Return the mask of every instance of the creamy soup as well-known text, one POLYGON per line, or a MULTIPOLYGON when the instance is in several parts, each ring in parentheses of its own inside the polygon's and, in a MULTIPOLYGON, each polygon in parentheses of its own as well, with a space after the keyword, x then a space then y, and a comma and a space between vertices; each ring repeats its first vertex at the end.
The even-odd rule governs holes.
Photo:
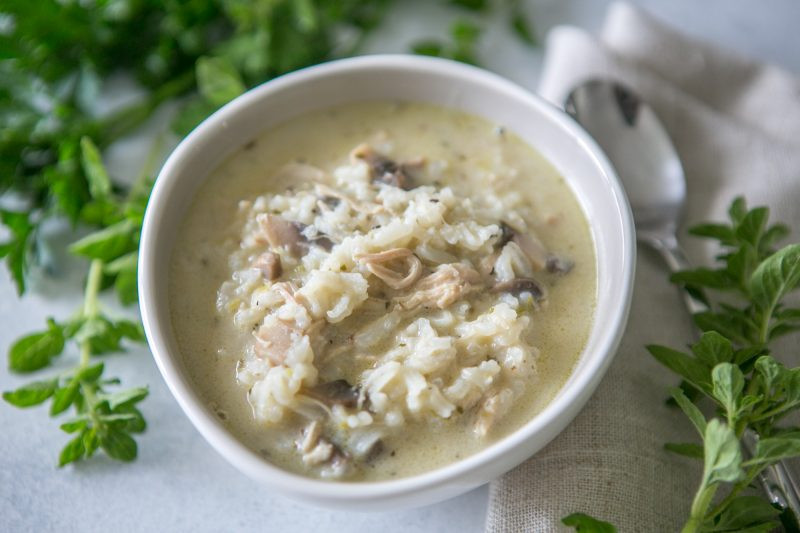
POLYGON ((585 218, 565 181, 541 155, 503 127, 466 114, 429 105, 385 102, 349 105, 304 115, 268 131, 239 150, 215 170, 199 190, 183 222, 171 262, 169 290, 173 327, 186 365, 201 397, 236 437, 277 466, 312 477, 355 481, 399 478, 425 472, 473 454, 523 425, 548 404, 568 377, 588 337, 594 311, 596 280, 594 249, 585 218))

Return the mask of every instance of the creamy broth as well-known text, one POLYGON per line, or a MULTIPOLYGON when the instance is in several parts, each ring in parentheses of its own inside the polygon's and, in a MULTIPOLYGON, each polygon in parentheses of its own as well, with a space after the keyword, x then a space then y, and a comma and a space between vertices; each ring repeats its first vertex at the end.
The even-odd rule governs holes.
MULTIPOLYGON (((429 471, 470 455, 514 431, 543 409, 554 397, 568 377, 588 337, 594 312, 596 281, 594 249, 587 223, 579 206, 563 178, 539 153, 509 132, 482 119, 459 112, 422 104, 376 102, 349 105, 301 116, 268 131, 231 156, 211 174, 196 195, 179 230, 169 273, 169 297, 174 332, 188 371, 201 397, 237 438, 277 466, 306 475, 319 475, 305 465, 296 451, 300 416, 291 414, 272 424, 257 419, 248 398, 248 386, 237 380, 237 366, 251 336, 218 312, 216 302, 220 286, 231 277, 230 257, 239 248, 244 224, 240 201, 284 192, 290 184, 281 177, 287 164, 301 162, 331 173, 346 162, 353 147, 365 142, 388 149, 396 161, 410 161, 423 156, 427 164, 421 181, 441 187, 448 186, 464 197, 482 197, 488 189, 507 189, 523 196, 525 207, 517 210, 547 249, 575 263, 567 274, 541 276, 548 292, 545 304, 531 311, 527 336, 536 347, 535 370, 524 390, 514 399, 512 408, 481 438, 475 436, 473 416, 455 414, 445 419, 406 419, 402 429, 384 438, 381 454, 364 462, 345 479, 358 481, 400 478, 429 471)), ((367 363, 351 361, 337 365, 337 372, 352 382, 367 363)), ((389 349, 394 340, 389 338, 376 351, 389 349)))

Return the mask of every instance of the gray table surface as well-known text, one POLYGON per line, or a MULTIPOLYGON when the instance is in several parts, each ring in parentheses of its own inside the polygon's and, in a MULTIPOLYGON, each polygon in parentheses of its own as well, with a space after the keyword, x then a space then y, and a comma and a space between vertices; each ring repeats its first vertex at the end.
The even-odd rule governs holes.
MULTIPOLYGON (((0 402, 0 531, 273 531, 358 532, 456 531, 465 533, 483 530, 488 490, 485 486, 448 501, 418 509, 383 513, 358 513, 312 508, 272 494, 228 465, 195 431, 169 393, 146 349, 141 348, 108 360, 107 366, 127 384, 147 384, 151 395, 143 406, 150 429, 140 438, 140 458, 131 465, 119 465, 102 457, 61 471, 54 466, 58 451, 67 438, 43 410, 21 411, 0 402)), ((660 18, 689 33, 800 73, 800 38, 797 27, 800 16, 799 0, 704 0, 642 0, 638 2, 660 18)), ((80 302, 80 292, 74 288, 80 286, 80 269, 67 268, 56 279, 40 276, 29 295, 19 301, 4 268, 0 274, 0 353, 5 354, 14 337, 42 326, 46 316, 67 317, 80 302)), ((506 22, 493 17, 479 49, 485 66, 531 89, 536 88, 542 57, 542 50, 527 48, 508 35, 506 22)), ((411 40, 432 36, 454 13, 437 2, 419 1, 398 3, 389 23, 369 43, 369 52, 401 52, 411 40)), ((595 31, 600 26, 608 0, 538 0, 525 3, 540 37, 555 25, 572 24, 595 31)), ((1 371, 0 390, 9 390, 25 380, 1 371)), ((51 239, 55 242, 64 236, 55 227, 51 239)), ((124 153, 111 154, 124 164, 124 153)))

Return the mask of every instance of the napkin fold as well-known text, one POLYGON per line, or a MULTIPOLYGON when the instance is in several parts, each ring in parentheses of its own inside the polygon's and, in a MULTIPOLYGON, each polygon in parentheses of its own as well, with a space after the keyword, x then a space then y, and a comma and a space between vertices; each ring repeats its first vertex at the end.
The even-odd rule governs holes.
MULTIPOLYGON (((685 226, 707 220, 726 220, 726 210, 735 196, 744 195, 750 205, 769 205, 773 219, 787 223, 797 233, 800 228, 800 79, 774 66, 762 64, 679 33, 626 3, 612 4, 599 37, 572 27, 559 27, 550 31, 539 93, 560 108, 573 86, 593 77, 612 78, 625 83, 656 109, 676 146, 686 172, 688 197, 685 226)), ((644 344, 659 343, 678 347, 693 337, 692 325, 675 288, 669 284, 660 258, 640 246, 631 317, 614 363, 587 406, 565 431, 537 455, 491 484, 486 528, 488 532, 559 531, 561 518, 578 510, 614 523, 620 531, 676 531, 684 524, 701 473, 699 463, 664 451, 664 442, 698 442, 693 429, 681 413, 664 405, 668 387, 676 385, 676 378, 657 363, 644 349, 644 344)), ((687 238, 683 228, 679 236, 693 264, 710 264, 716 250, 698 239, 687 238)))

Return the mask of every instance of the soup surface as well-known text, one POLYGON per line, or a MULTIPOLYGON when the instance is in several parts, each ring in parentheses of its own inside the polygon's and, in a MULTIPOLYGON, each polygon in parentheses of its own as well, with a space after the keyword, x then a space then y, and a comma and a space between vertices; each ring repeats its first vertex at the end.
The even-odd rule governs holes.
POLYGON ((520 427, 549 403, 568 377, 588 337, 594 310, 596 282, 594 248, 585 218, 564 180, 539 153, 502 127, 457 111, 421 104, 375 102, 344 106, 305 115, 271 129, 226 160, 203 184, 183 221, 171 262, 169 284, 173 328, 187 368, 206 404, 241 441, 280 467, 317 478, 356 480, 392 479, 422 473, 468 456, 520 427))

